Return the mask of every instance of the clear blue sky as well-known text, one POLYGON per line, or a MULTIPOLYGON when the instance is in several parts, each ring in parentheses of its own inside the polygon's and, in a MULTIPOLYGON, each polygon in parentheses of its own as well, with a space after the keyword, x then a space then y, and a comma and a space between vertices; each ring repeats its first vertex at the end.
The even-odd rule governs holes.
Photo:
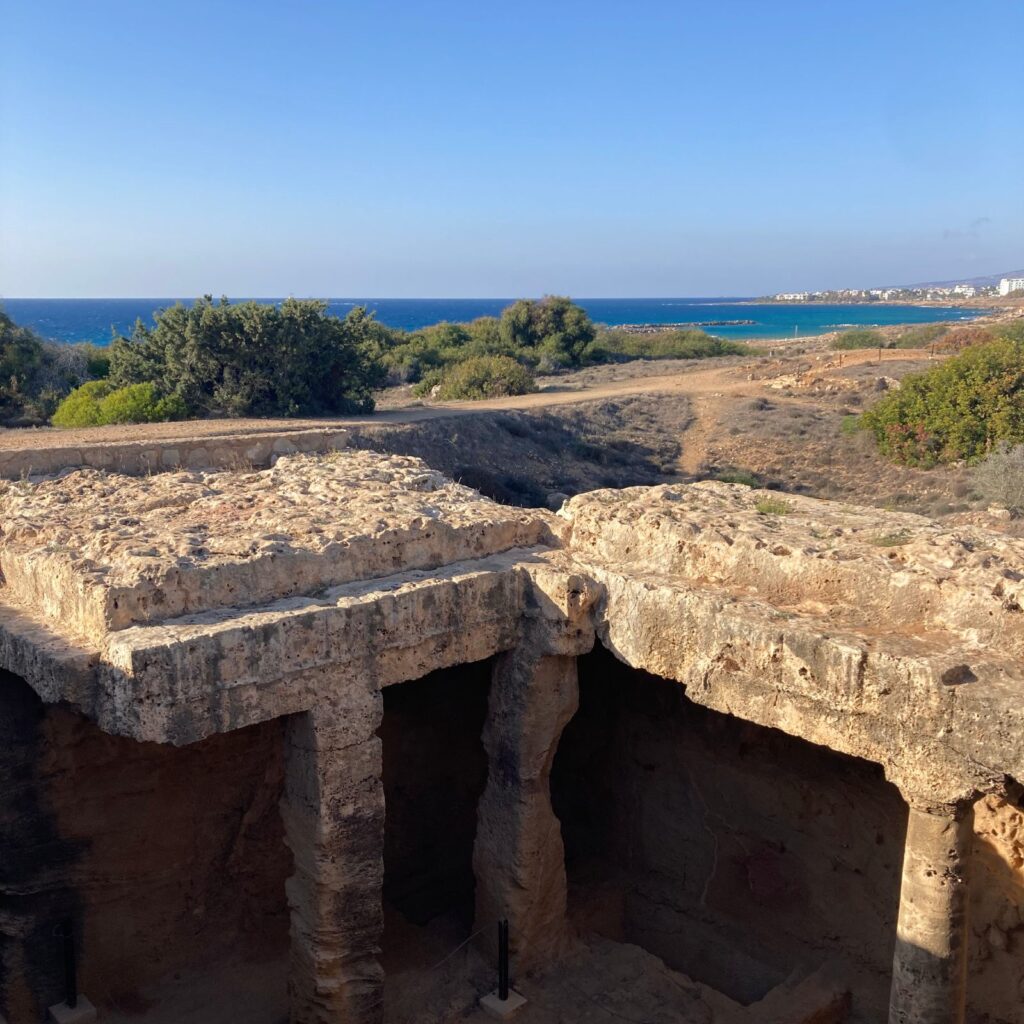
POLYGON ((869 285, 993 273, 1024 266, 1024 24, 1019 2, 822 2, 589 0, 416 2, 0 0, 0 296, 187 296, 208 292, 238 296, 513 296, 557 292, 583 296, 751 294, 790 288, 869 285))

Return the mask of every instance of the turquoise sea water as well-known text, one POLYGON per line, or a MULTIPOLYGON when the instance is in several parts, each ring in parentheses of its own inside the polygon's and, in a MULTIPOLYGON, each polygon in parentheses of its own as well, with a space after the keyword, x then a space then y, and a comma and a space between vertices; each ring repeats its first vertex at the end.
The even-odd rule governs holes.
MULTIPOLYGON (((923 323, 937 320, 972 319, 984 311, 973 309, 908 306, 807 304, 801 305, 755 304, 739 298, 700 298, 577 299, 594 321, 611 325, 627 323, 682 323, 703 325, 709 333, 733 339, 790 337, 820 333, 842 327, 923 323), (749 324, 717 324, 713 322, 751 320, 749 324)), ((32 328, 45 337, 64 342, 87 341, 105 345, 115 333, 129 333, 137 317, 150 323, 154 310, 176 303, 176 299, 10 299, 3 300, 0 304, 16 322, 32 328)), ((366 305, 388 326, 412 330, 444 320, 463 321, 486 315, 497 315, 512 299, 352 299, 329 299, 329 311, 342 316, 355 305, 366 305)))

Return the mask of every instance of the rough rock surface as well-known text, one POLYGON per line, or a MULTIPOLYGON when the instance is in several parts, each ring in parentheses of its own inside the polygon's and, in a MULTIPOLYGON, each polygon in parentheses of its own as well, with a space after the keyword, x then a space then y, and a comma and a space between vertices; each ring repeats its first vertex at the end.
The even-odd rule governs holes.
POLYGON ((904 792, 947 804, 998 786, 1002 776, 1024 776, 1024 720, 1016 707, 1024 684, 1021 656, 1024 628, 1019 601, 1024 573, 1024 548, 1019 540, 977 529, 949 531, 925 518, 798 498, 788 498, 783 515, 757 510, 763 496, 738 485, 704 483, 690 486, 596 492, 573 499, 559 514, 573 524, 569 550, 605 590, 598 629, 605 644, 628 664, 683 683, 691 700, 881 764, 904 792))
POLYGON ((34 607, 66 629, 90 635, 217 608, 251 606, 299 594, 310 594, 342 583, 442 565, 542 542, 550 537, 551 517, 497 505, 434 472, 416 459, 345 450, 326 457, 294 456, 280 459, 273 468, 254 472, 177 472, 137 478, 91 470, 69 471, 39 482, 4 485, 0 557, 9 597, 34 607))
MULTIPOLYGON (((1005 891, 1020 892, 1021 851, 1018 779, 1024 778, 1024 618, 1024 541, 972 525, 944 528, 924 518, 789 497, 782 507, 743 487, 715 484, 594 492, 568 501, 558 514, 501 507, 441 477, 414 459, 345 451, 324 457, 284 456, 265 471, 179 472, 132 478, 90 469, 12 483, 0 489, 0 667, 18 674, 47 703, 63 702, 110 733, 181 745, 289 715, 284 823, 296 868, 288 893, 292 912, 292 1013, 297 1021, 380 1018, 379 911, 383 825, 379 723, 382 689, 447 667, 499 656, 485 738, 490 760, 476 859, 483 916, 506 911, 540 947, 559 932, 565 895, 546 784, 561 729, 575 708, 574 659, 591 648, 595 637, 623 663, 680 684, 690 702, 878 764, 918 812, 952 821, 981 796, 995 803, 981 815, 973 846, 1005 891)), ((999 993, 984 1010, 996 1021, 1021 973, 998 962, 1013 947, 1022 901, 1014 896, 1011 910, 993 914, 971 944, 971 960, 999 993)), ((906 889, 938 922, 934 948, 951 962, 964 939, 964 899, 943 911, 941 896, 926 885, 906 889)), ((939 1004, 954 987, 946 970, 918 972, 939 1004)), ((926 863, 928 843, 914 832, 908 862, 926 863)))

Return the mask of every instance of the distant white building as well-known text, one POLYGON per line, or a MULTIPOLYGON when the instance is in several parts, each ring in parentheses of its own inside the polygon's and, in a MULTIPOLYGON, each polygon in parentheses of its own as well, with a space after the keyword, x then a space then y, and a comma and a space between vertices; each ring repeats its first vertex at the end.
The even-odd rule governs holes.
POLYGON ((1004 278, 1000 281, 999 288, 999 295, 1004 296, 1008 295, 1012 292, 1020 290, 1024 290, 1024 277, 1015 277, 1013 278, 1004 278))
POLYGON ((809 293, 805 292, 798 292, 796 293, 780 293, 776 294, 775 299, 782 301, 806 301, 809 297, 809 293))
POLYGON ((977 294, 977 289, 975 286, 964 284, 958 284, 953 289, 954 294, 960 295, 968 298, 973 297, 977 294))

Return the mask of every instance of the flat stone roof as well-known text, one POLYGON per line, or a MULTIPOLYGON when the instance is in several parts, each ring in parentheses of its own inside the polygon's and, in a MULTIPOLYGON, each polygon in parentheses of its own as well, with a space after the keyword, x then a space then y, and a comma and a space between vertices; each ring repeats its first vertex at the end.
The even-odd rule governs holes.
POLYGON ((680 683, 694 702, 877 762, 903 790, 955 796, 995 786, 1003 775, 1024 779, 1024 541, 980 527, 712 482, 597 491, 570 499, 559 513, 503 506, 447 479, 417 459, 342 448, 324 455, 286 454, 270 469, 181 470, 138 476, 87 467, 0 484, 0 666, 26 678, 45 701, 67 701, 114 733, 179 744, 342 698, 350 686, 388 686, 511 649, 540 630, 553 651, 577 655, 598 639, 626 663, 680 683))
POLYGON ((261 470, 170 472, 138 478, 88 468, 0 485, 0 564, 5 584, 3 596, 80 637, 98 637, 107 632, 215 609, 251 607, 296 595, 310 595, 344 583, 439 566, 551 542, 561 522, 547 512, 503 507, 435 472, 418 459, 345 449, 324 456, 298 455, 281 457, 272 468, 261 470))
POLYGON ((967 648, 983 647, 1016 659, 1024 654, 1024 540, 975 526, 948 526, 921 516, 707 481, 695 484, 594 491, 571 499, 559 514, 572 524, 571 551, 578 560, 615 566, 620 572, 679 580, 762 602, 789 616, 808 616, 869 639, 898 634, 910 640, 942 632, 955 634, 967 648))

